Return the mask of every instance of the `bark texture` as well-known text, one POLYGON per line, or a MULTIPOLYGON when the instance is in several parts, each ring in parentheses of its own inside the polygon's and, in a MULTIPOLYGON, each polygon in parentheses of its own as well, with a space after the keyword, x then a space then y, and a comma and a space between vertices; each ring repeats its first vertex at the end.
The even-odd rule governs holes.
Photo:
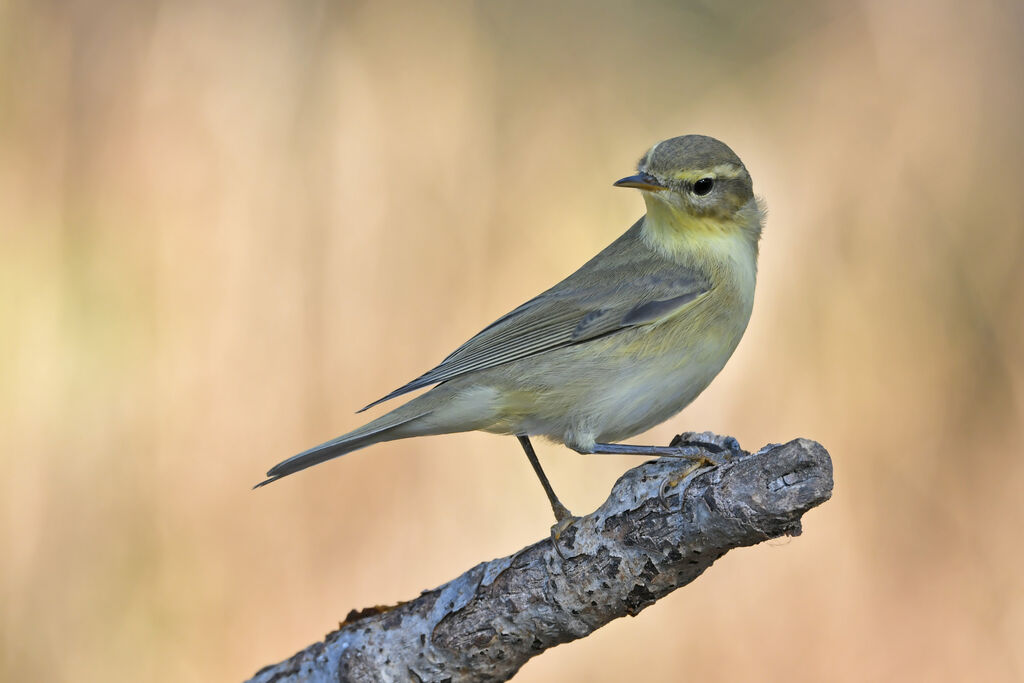
POLYGON ((337 631, 286 660, 262 669, 250 680, 258 683, 312 681, 502 681, 510 679, 526 661, 550 647, 584 637, 615 618, 636 614, 670 592, 690 582, 727 551, 785 535, 800 535, 802 514, 832 496, 832 465, 827 451, 818 443, 800 438, 783 445, 769 445, 752 455, 742 451, 733 438, 693 433, 677 436, 676 441, 709 443, 733 452, 730 462, 687 475, 689 461, 672 458, 654 459, 628 471, 616 482, 606 503, 561 533, 557 551, 549 537, 506 557, 482 563, 450 582, 394 607, 353 611, 337 631))

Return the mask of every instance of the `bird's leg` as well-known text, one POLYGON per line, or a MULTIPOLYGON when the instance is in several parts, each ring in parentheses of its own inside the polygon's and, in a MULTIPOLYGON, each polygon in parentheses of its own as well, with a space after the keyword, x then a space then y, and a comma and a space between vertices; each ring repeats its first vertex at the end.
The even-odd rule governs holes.
POLYGON ((553 490, 541 466, 534 450, 528 436, 524 435, 516 435, 521 444, 549 500, 557 522, 561 522, 566 519, 572 518, 572 514, 560 501, 553 490))
POLYGON ((536 454, 527 435, 516 435, 522 446, 549 500, 557 522, 551 527, 551 536, 553 545, 559 556, 564 558, 558 544, 558 540, 561 534, 572 525, 577 518, 561 503, 549 482, 540 464, 536 454))
POLYGON ((650 446, 623 444, 614 444, 596 443, 593 447, 592 453, 600 454, 650 455, 654 456, 684 458, 691 460, 702 465, 718 466, 727 462, 728 457, 713 452, 707 446, 714 446, 714 450, 720 451, 724 450, 713 444, 690 445, 662 446, 650 446))

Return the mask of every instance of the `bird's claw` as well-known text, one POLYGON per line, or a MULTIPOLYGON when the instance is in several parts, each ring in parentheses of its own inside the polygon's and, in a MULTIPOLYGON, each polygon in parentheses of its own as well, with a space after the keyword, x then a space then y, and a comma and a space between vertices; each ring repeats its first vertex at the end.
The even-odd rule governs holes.
POLYGON ((732 459, 733 453, 715 444, 697 441, 688 441, 672 445, 679 450, 680 457, 691 459, 692 463, 680 476, 667 478, 663 480, 659 488, 658 500, 666 510, 671 510, 666 497, 666 491, 670 488, 681 486, 679 493, 680 498, 694 477, 703 470, 718 467, 727 463, 732 459))
POLYGON ((686 489, 693 478, 703 470, 717 465, 710 465, 699 462, 694 462, 681 476, 673 477, 669 477, 663 480, 659 488, 658 500, 666 511, 670 511, 671 508, 667 500, 666 493, 669 488, 674 488, 681 485, 679 492, 680 498, 684 494, 686 489))
POLYGON ((710 461, 719 460, 721 464, 743 455, 744 453, 737 440, 733 437, 721 437, 722 444, 697 438, 687 438, 691 435, 699 436, 691 432, 685 434, 677 435, 670 444, 671 447, 686 449, 689 454, 695 451, 702 451, 704 456, 710 461))
POLYGON ((729 454, 722 449, 717 452, 713 452, 706 448, 704 444, 698 445, 689 444, 674 446, 678 457, 690 460, 701 467, 716 467, 725 464, 730 458, 729 454))
POLYGON ((553 548, 563 562, 566 558, 561 549, 559 544, 559 540, 562 534, 570 528, 580 518, 570 514, 560 518, 551 528, 551 540, 553 548))

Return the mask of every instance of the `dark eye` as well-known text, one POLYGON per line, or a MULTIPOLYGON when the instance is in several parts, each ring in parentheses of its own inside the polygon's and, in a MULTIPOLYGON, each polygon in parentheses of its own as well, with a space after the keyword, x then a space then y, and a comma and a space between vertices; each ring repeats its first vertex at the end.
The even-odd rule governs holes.
POLYGON ((693 190, 694 193, 699 196, 704 196, 710 193, 714 186, 714 178, 706 177, 700 179, 694 183, 693 190))

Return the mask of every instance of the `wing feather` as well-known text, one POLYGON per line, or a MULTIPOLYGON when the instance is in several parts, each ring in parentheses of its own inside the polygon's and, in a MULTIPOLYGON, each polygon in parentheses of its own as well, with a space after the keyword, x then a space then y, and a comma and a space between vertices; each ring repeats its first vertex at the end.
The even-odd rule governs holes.
POLYGON ((435 368, 367 406, 363 410, 403 394, 471 372, 492 367, 562 347, 582 343, 622 330, 663 320, 684 309, 710 290, 707 278, 667 261, 652 271, 650 261, 646 262, 644 272, 629 263, 602 269, 604 273, 595 273, 601 263, 596 258, 559 284, 500 318, 462 345, 435 368), (602 282, 623 282, 611 291, 602 282))

